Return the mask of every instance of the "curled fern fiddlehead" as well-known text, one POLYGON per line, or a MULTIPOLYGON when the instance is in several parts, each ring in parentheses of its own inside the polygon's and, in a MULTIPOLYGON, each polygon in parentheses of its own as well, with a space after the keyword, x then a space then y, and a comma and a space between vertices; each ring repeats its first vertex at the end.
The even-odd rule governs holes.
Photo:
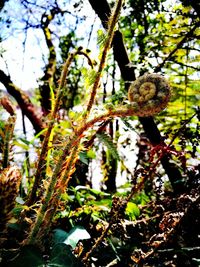
POLYGON ((132 105, 142 113, 138 116, 150 116, 154 114, 159 112, 165 108, 169 100, 170 96, 170 88, 169 84, 165 78, 161 75, 157 74, 152 74, 148 73, 136 79, 131 85, 130 85, 128 93, 128 98, 132 105))
POLYGON ((1 205, 0 214, 0 219, 1 217, 0 224, 0 232, 4 230, 6 226, 7 223, 11 217, 11 211, 15 206, 15 201, 18 194, 20 184, 22 177, 19 168, 15 166, 11 166, 7 168, 4 168, 0 173, 0 207, 1 205))

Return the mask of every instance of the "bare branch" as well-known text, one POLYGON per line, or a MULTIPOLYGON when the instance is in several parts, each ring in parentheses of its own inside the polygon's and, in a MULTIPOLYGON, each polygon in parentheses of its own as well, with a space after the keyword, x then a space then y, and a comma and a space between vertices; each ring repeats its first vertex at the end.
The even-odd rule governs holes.
POLYGON ((30 99, 28 95, 26 94, 19 88, 15 85, 13 83, 10 78, 10 76, 6 75, 1 69, 0 72, 0 81, 6 88, 9 94, 13 96, 16 100, 18 104, 23 112, 31 122, 36 132, 37 133, 38 133, 43 129, 45 128, 45 125, 43 121, 42 120, 42 113, 41 115, 33 104, 32 104, 30 99))
POLYGON ((163 61, 162 63, 157 66, 154 70, 154 72, 159 72, 165 64, 166 62, 170 60, 173 55, 174 55, 177 50, 181 48, 186 41, 191 37, 195 30, 199 27, 200 23, 200 22, 197 22, 191 29, 183 38, 176 46, 163 61))

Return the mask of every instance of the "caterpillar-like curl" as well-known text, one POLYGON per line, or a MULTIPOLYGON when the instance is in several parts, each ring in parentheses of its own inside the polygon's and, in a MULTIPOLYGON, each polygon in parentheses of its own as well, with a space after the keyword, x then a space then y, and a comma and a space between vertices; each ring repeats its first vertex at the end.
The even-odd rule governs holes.
POLYGON ((139 111, 139 116, 151 116, 157 113, 158 113, 166 107, 169 101, 171 93, 170 92, 170 86, 168 82, 162 75, 146 73, 142 76, 136 79, 130 86, 128 92, 128 98, 130 102, 132 107, 137 111, 139 111))

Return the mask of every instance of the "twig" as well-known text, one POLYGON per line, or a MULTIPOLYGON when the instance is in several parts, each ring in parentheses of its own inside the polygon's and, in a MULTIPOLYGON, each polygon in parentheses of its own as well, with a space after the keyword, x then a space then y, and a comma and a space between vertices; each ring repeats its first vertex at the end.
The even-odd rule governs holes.
POLYGON ((191 29, 183 38, 176 46, 163 61, 163 62, 158 65, 154 70, 154 72, 159 72, 165 64, 179 48, 183 47, 182 46, 186 41, 190 36, 191 38, 192 33, 199 27, 200 23, 200 22, 197 22, 191 29))

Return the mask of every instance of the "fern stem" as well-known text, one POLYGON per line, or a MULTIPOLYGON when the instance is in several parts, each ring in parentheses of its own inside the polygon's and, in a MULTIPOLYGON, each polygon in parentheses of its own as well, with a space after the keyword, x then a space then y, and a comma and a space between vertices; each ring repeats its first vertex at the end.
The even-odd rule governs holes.
POLYGON ((96 74, 96 78, 94 83, 92 89, 86 111, 84 119, 86 119, 88 116, 92 108, 97 92, 102 74, 105 64, 107 55, 109 50, 110 49, 114 34, 115 25, 116 25, 120 12, 123 2, 123 0, 118 0, 115 7, 113 14, 111 17, 109 21, 109 25, 108 30, 107 37, 102 53, 99 66, 96 74))
MULTIPOLYGON (((27 243, 32 243, 37 235, 40 227, 45 217, 45 213, 47 210, 49 202, 52 198, 53 192, 57 193, 58 200, 60 198, 61 194, 66 188, 71 176, 75 169, 74 166, 77 158, 77 154, 79 147, 79 145, 85 131, 93 127, 95 123, 102 121, 110 120, 110 119, 115 117, 138 116, 147 116, 153 115, 159 112, 166 107, 168 100, 169 102, 170 93, 168 83, 164 84, 166 89, 160 100, 158 96, 160 106, 158 108, 158 101, 154 100, 150 102, 151 106, 147 101, 143 103, 138 103, 134 102, 128 105, 125 105, 116 109, 110 109, 105 113, 98 116, 88 121, 84 121, 84 125, 74 131, 74 135, 68 140, 66 145, 59 159, 52 176, 48 186, 44 200, 38 212, 38 215, 34 224, 29 238, 27 243), (69 155, 67 165, 63 165, 67 155, 69 155), (58 188, 55 188, 56 183, 59 178, 58 188), (73 148, 71 153, 68 152, 73 148), (63 171, 64 175, 62 176, 63 171)), ((162 77, 156 75, 156 79, 159 78, 159 83, 164 81, 162 77)), ((56 210, 57 206, 53 205, 53 209, 56 210)), ((143 81, 146 76, 139 79, 143 81)), ((162 91, 163 89, 163 82, 162 84, 162 91)), ((150 82, 147 81, 146 84, 150 82)))
POLYGON ((62 178, 58 178, 59 182, 55 185, 54 189, 54 193, 49 201, 47 211, 43 219, 43 224, 38 233, 36 238, 35 239, 39 238, 40 239, 48 234, 54 216, 57 210, 61 196, 62 193, 64 193, 73 174, 75 170, 75 165, 77 161, 78 157, 78 143, 72 150, 67 162, 66 166, 64 166, 64 172, 63 176, 61 171, 62 178))
POLYGON ((103 231, 100 237, 96 240, 94 244, 88 252, 84 255, 82 259, 83 263, 86 263, 88 259, 93 252, 99 245, 107 235, 112 225, 113 224, 109 222, 108 224, 103 231))
MULTIPOLYGON (((77 153, 82 136, 85 131, 94 126, 95 123, 102 121, 110 120, 112 118, 117 117, 136 116, 140 116, 141 111, 131 105, 126 106, 122 107, 115 110, 109 110, 105 113, 94 118, 86 122, 84 126, 80 127, 68 141, 62 153, 56 166, 48 186, 42 205, 38 211, 38 215, 34 224, 29 238, 28 239, 27 244, 33 243, 39 231, 41 225, 44 220, 46 211, 53 194, 56 191, 55 186, 59 176, 64 170, 64 174, 65 175, 61 176, 60 185, 57 192, 57 198, 59 199, 62 192, 63 188, 65 189, 70 179, 70 175, 74 172, 74 167, 77 157, 77 153), (66 167, 63 169, 62 168, 65 160, 68 153, 69 155, 69 161, 66 167), (73 148, 70 154, 69 153, 71 148, 73 148)), ((55 213, 56 208, 56 205, 52 207, 55 213)))
POLYGON ((60 102, 63 92, 63 90, 66 84, 66 78, 68 74, 69 70, 69 68, 74 58, 78 52, 77 50, 69 55, 63 67, 63 69, 61 75, 60 83, 59 85, 54 107, 51 113, 51 117, 43 142, 40 154, 38 161, 37 169, 36 171, 34 183, 30 194, 26 203, 27 205, 31 205, 35 201, 36 195, 37 190, 41 180, 42 180, 42 176, 41 174, 46 162, 46 157, 48 150, 48 146, 49 140, 54 124, 55 119, 59 108, 60 102))
POLYGON ((70 148, 71 143, 75 143, 75 141, 77 137, 75 135, 71 141, 72 142, 68 142, 63 151, 56 166, 52 176, 49 182, 48 188, 47 189, 41 206, 37 213, 37 216, 31 231, 28 238, 25 242, 27 244, 33 244, 35 241, 35 239, 40 229, 40 227, 44 219, 46 210, 47 210, 49 203, 54 192, 55 186, 58 180, 59 174, 62 168, 63 163, 65 160, 68 152, 70 148))
MULTIPOLYGON (((72 168, 75 164, 77 157, 78 149, 81 137, 81 134, 79 137, 75 134, 67 143, 62 153, 56 166, 50 181, 44 198, 43 203, 38 212, 36 220, 33 226, 32 225, 32 230, 28 238, 25 243, 29 244, 33 243, 40 229, 40 227, 43 222, 45 217, 45 213, 47 209, 52 196, 55 191, 56 191, 55 186, 58 180, 59 174, 62 173, 62 166, 73 144, 73 149, 69 157, 69 162, 65 170, 65 172, 61 180, 61 185, 65 184, 67 185, 70 179, 70 173, 72 168)), ((69 56, 63 69, 60 82, 59 90, 52 114, 52 118, 55 118, 57 111, 59 107, 59 103, 62 95, 62 90, 66 83, 66 78, 68 73, 69 67, 72 61, 77 54, 83 55, 89 60, 88 56, 83 52, 79 50, 69 56)), ((49 126, 48 131, 48 136, 46 138, 46 146, 47 148, 49 138, 53 127, 53 119, 52 119, 49 126)), ((42 168, 45 161, 46 151, 42 158, 43 163, 42 165, 39 160, 39 163, 42 168)), ((62 191, 60 191, 61 187, 57 193, 58 201, 61 195, 62 191)), ((36 197, 37 186, 34 193, 36 197)), ((42 149, 45 149, 44 142, 42 149)), ((53 217, 54 213, 53 211, 51 217, 53 217)), ((57 207, 54 206, 55 212, 57 207)), ((91 63, 91 67, 93 62, 88 62, 91 63)), ((39 182, 41 180, 38 180, 38 184, 39 182)))
POLYGON ((134 107, 128 106, 126 107, 119 108, 115 110, 109 110, 109 111, 94 118, 88 121, 81 127, 77 130, 77 133, 78 137, 80 135, 94 125, 95 123, 103 121, 117 117, 137 116, 140 116, 140 111, 135 110, 134 107))

